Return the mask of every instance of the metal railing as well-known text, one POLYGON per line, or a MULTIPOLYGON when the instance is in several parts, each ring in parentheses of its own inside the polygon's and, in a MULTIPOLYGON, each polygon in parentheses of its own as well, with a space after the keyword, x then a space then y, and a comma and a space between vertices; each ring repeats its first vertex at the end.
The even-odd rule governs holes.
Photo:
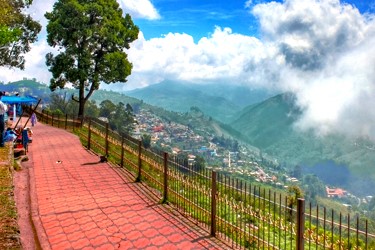
POLYGON ((296 200, 287 195, 264 188, 221 172, 216 172, 209 169, 201 169, 175 156, 170 156, 166 153, 143 147, 141 141, 129 136, 122 136, 110 130, 108 124, 97 119, 86 119, 82 121, 67 116, 63 117, 57 117, 44 112, 37 112, 38 120, 60 128, 76 130, 87 148, 99 154, 108 156, 110 160, 131 173, 136 181, 142 181, 152 188, 153 192, 162 202, 167 203, 186 217, 193 218, 195 222, 213 236, 228 242, 232 248, 247 249, 375 249, 375 235, 368 231, 368 220, 357 215, 337 213, 333 210, 328 211, 323 207, 306 204, 303 199, 296 200))

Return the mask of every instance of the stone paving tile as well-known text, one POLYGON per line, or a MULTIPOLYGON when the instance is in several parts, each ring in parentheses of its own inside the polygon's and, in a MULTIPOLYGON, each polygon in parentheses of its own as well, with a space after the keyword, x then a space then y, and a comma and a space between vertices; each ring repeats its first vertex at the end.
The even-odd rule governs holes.
MULTIPOLYGON (((34 135, 34 141, 29 147, 29 157, 32 164, 33 177, 30 184, 35 186, 35 195, 31 201, 37 203, 38 211, 33 211, 39 215, 32 218, 40 218, 40 223, 35 223, 43 226, 43 231, 51 249, 230 249, 216 240, 207 239, 207 233, 198 233, 193 228, 183 224, 179 219, 174 217, 159 205, 147 199, 142 193, 138 191, 137 184, 121 176, 106 163, 98 163, 99 157, 87 151, 81 144, 77 136, 65 131, 38 123, 33 129, 34 135)), ((39 237, 42 241, 45 237, 39 237)))

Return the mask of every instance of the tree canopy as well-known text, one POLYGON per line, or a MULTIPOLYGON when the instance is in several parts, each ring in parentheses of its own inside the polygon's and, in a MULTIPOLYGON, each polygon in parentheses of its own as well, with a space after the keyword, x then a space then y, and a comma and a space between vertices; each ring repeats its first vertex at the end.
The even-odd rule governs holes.
POLYGON ((45 16, 49 22, 47 26, 47 41, 50 46, 59 48, 60 53, 56 55, 50 53, 46 55, 46 63, 53 76, 50 83, 50 88, 52 91, 58 88, 63 88, 68 84, 79 90, 79 94, 78 99, 74 98, 79 104, 78 116, 83 117, 85 104, 95 90, 97 90, 102 82, 108 84, 118 82, 127 82, 126 78, 131 74, 132 64, 128 61, 125 49, 130 49, 130 43, 137 39, 139 31, 138 27, 134 24, 129 14, 124 16, 116 0, 58 0, 55 4, 52 12, 45 13, 45 16))
POLYGON ((24 69, 25 60, 23 54, 31 50, 30 44, 37 40, 37 36, 41 29, 41 25, 24 12, 24 8, 31 4, 31 0, 24 1, 22 0, 0 0, 0 66, 16 67, 17 68, 24 69))

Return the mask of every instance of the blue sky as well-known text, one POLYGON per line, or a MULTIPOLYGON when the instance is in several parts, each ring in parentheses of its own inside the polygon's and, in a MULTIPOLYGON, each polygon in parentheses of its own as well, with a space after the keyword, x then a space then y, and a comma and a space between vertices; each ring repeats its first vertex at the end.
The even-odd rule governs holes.
MULTIPOLYGON (((117 0, 125 13, 130 13, 135 23, 139 26, 141 31, 138 38, 126 52, 133 65, 132 73, 128 78, 128 82, 101 86, 118 91, 122 91, 145 87, 165 80, 190 82, 192 84, 214 84, 219 83, 238 84, 252 88, 261 88, 281 92, 289 91, 296 95, 298 104, 305 113, 295 125, 296 129, 313 129, 320 135, 328 134, 333 131, 356 136, 366 136, 375 140, 375 42, 375 0, 368 1, 352 0, 286 0, 282 1, 238 0, 117 0)), ((5 82, 19 80, 23 78, 35 78, 48 85, 51 75, 45 63, 45 55, 49 52, 58 53, 45 42, 45 28, 39 36, 39 41, 32 45, 32 50, 25 56, 26 62, 24 71, 14 69, 0 68, 0 79, 5 82)), ((55 0, 33 1, 33 5, 28 9, 29 13, 45 27, 46 23, 44 12, 52 10, 55 0)))
POLYGON ((211 32, 213 32, 215 26, 227 27, 231 27, 234 32, 243 34, 252 35, 257 31, 257 27, 251 14, 247 8, 246 10, 244 1, 227 1, 207 0, 203 1, 195 0, 160 0, 158 1, 153 1, 154 6, 159 12, 162 17, 158 20, 135 20, 136 22, 144 33, 146 38, 158 37, 161 35, 171 32, 175 33, 176 32, 191 34, 196 40, 207 35, 211 32))
MULTIPOLYGON (((259 36, 259 26, 257 21, 251 13, 251 7, 259 3, 272 2, 268 1, 255 0, 251 2, 251 6, 246 8, 246 2, 243 0, 188 0, 155 0, 151 2, 160 15, 160 19, 155 20, 150 20, 142 18, 135 18, 135 22, 141 29, 147 39, 155 37, 159 37, 170 32, 175 33, 186 33, 192 35, 195 41, 202 37, 205 37, 213 32, 215 26, 225 27, 229 27, 236 33, 247 35, 259 36)), ((347 0, 340 2, 354 5, 362 13, 370 13, 375 11, 375 1, 347 0)), ((279 0, 277 2, 283 2, 279 0)))

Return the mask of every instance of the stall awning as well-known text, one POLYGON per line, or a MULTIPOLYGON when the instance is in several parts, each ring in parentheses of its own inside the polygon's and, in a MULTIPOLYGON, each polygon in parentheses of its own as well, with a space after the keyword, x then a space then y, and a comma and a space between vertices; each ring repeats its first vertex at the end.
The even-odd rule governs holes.
POLYGON ((38 99, 35 98, 30 96, 22 96, 24 97, 18 96, 2 96, 1 99, 2 102, 8 104, 22 104, 29 105, 34 104, 38 102, 38 99))

